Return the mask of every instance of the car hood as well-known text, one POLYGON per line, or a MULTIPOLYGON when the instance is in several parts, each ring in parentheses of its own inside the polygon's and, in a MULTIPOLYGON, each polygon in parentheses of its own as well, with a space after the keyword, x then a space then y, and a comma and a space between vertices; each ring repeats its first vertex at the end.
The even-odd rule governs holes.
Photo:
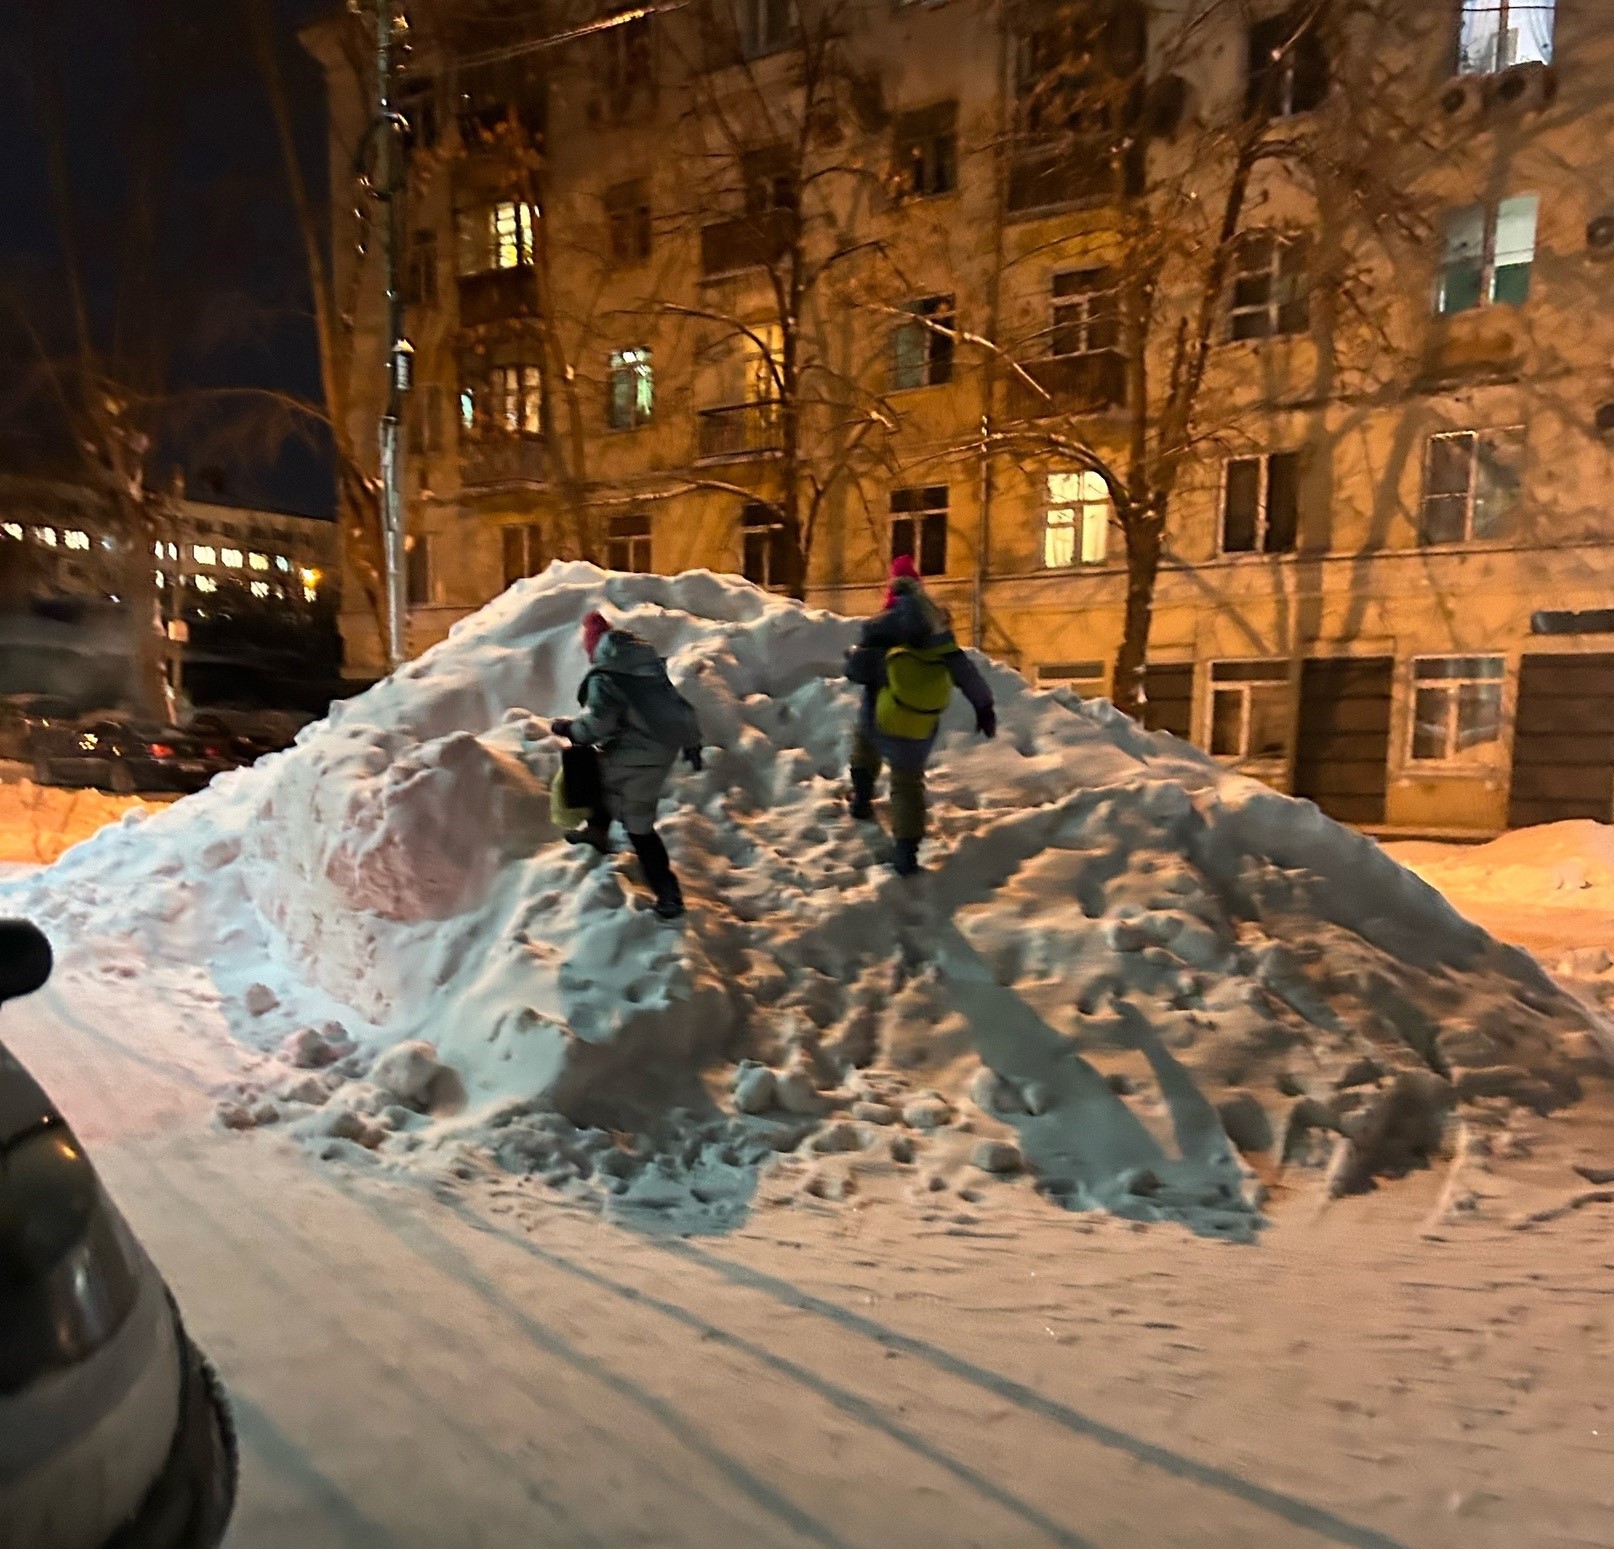
POLYGON ((37 1082, 4 1046, 0 1043, 0 1148, 6 1147, 23 1135, 49 1122, 60 1120, 60 1115, 37 1082))

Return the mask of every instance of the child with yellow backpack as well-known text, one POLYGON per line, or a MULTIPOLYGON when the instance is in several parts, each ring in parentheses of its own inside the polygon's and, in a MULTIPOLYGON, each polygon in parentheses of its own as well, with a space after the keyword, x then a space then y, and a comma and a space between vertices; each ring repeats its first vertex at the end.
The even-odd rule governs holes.
POLYGON ((912 557, 904 555, 893 560, 884 610, 865 622, 858 645, 848 656, 847 677, 865 689, 850 758, 850 816, 860 821, 872 821, 874 788, 883 764, 889 767, 893 847, 890 864, 899 875, 910 876, 919 870, 918 851, 926 829, 925 773, 940 722, 956 687, 974 707, 978 732, 987 739, 996 735, 996 714, 992 692, 973 662, 955 641, 948 616, 925 592, 912 557))

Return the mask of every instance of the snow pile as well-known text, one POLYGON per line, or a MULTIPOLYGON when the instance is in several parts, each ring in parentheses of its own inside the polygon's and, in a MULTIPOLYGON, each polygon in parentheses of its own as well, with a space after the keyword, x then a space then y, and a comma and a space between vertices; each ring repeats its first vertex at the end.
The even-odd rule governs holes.
POLYGON ((770 1198, 894 1187, 972 1197, 994 1179, 1026 1175, 1055 1199, 1240 1233, 1257 1207, 1256 1175, 1316 1162, 1342 1192, 1425 1159, 1442 1146, 1448 1113, 1465 1101, 1550 1109, 1573 1100, 1593 1056, 1585 1011, 1517 950, 1499 946, 1368 840, 1115 714, 990 666, 1002 731, 984 744, 961 703, 945 723, 934 777, 930 876, 905 884, 884 871, 869 833, 845 820, 841 772, 854 700, 839 671, 856 626, 711 575, 623 576, 567 564, 512 589, 422 658, 302 734, 297 745, 160 814, 104 831, 46 872, 0 886, 0 903, 41 920, 68 966, 115 949, 161 963, 207 965, 243 1045, 266 1056, 260 1079, 222 1106, 226 1125, 283 1123, 327 1152, 439 1168, 486 1156, 604 1198, 611 1209, 689 1222, 731 1220, 765 1174, 770 1198), (546 718, 571 711, 584 666, 577 621, 600 602, 670 657, 673 675, 699 710, 709 749, 704 772, 675 777, 661 823, 692 908, 681 927, 657 922, 629 859, 604 860, 557 842, 545 794, 560 757, 546 718))

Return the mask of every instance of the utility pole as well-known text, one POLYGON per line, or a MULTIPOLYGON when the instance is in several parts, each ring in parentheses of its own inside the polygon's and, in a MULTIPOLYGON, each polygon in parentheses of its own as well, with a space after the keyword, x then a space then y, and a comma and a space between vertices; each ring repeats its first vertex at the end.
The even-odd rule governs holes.
POLYGON ((371 188, 384 207, 383 236, 383 281, 385 290, 387 398, 380 426, 380 464, 387 600, 387 657, 389 669, 395 671, 404 661, 406 646, 406 521, 403 501, 400 435, 405 392, 410 388, 412 352, 403 334, 404 313, 400 278, 405 220, 406 170, 403 137, 404 122, 393 107, 397 33, 392 0, 378 0, 376 11, 376 54, 379 108, 374 128, 377 144, 377 169, 371 188))

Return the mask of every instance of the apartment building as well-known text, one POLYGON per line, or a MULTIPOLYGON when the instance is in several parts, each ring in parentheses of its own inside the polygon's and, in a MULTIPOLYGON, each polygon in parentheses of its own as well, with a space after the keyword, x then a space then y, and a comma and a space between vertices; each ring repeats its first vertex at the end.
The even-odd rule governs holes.
MULTIPOLYGON (((1475 834, 1564 817, 1614 818, 1614 510, 1614 10, 1600 0, 1407 0, 1399 25, 1365 36, 1362 18, 1397 8, 1341 5, 1341 33, 1308 33, 1309 8, 1257 0, 1135 4, 848 3, 834 10, 835 55, 813 55, 814 13, 779 0, 714 1, 649 15, 554 48, 527 45, 603 15, 534 10, 528 25, 458 33, 422 8, 403 100, 413 150, 404 284, 416 370, 407 437, 411 649, 423 648, 514 580, 582 551, 620 569, 733 571, 851 613, 875 607, 891 554, 912 552, 964 635, 1041 682, 1106 695, 1126 622, 1129 574, 1114 485, 1182 333, 1206 326, 1203 389, 1174 458, 1149 635, 1145 717, 1242 770, 1374 831, 1475 834), (1226 168, 1193 159, 1255 117, 1281 149, 1254 166, 1225 266, 1205 268, 1197 207, 1227 208, 1226 168), (1303 150, 1329 133, 1357 136, 1360 164, 1303 150), (1129 284, 1138 253, 1163 255, 1159 295, 1129 284), (1316 167, 1347 175, 1330 197, 1316 167)), ((338 227, 367 97, 331 22, 306 38, 328 70, 338 227)), ((359 298, 357 355, 380 344, 374 245, 337 241, 340 280, 359 298)), ((350 661, 377 656, 373 622, 345 614, 350 661)), ((355 436, 369 435, 379 400, 357 393, 355 436)))

